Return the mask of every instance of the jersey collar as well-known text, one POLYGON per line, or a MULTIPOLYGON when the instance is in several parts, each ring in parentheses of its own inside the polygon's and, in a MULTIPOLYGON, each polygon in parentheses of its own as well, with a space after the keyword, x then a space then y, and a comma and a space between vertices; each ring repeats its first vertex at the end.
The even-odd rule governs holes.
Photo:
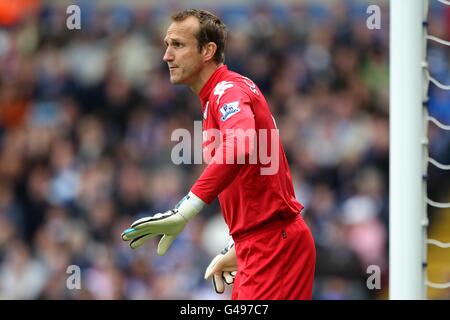
POLYGON ((199 97, 203 106, 207 102, 210 95, 211 91, 215 86, 223 77, 226 73, 227 73, 228 69, 226 65, 223 65, 215 70, 214 72, 202 88, 199 93, 199 97))

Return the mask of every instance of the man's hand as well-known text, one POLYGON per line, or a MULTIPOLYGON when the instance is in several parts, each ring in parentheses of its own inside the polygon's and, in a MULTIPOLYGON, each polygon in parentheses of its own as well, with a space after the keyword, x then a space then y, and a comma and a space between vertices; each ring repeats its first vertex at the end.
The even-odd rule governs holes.
POLYGON ((229 285, 233 284, 238 269, 237 264, 237 260, 234 243, 231 239, 226 248, 223 249, 222 252, 213 259, 207 268, 205 274, 205 278, 207 281, 212 275, 212 282, 216 293, 221 294, 225 291, 225 284, 229 285))
POLYGON ((132 223, 131 227, 123 231, 122 236, 123 241, 130 241, 130 247, 135 249, 143 245, 145 241, 155 237, 159 235, 163 235, 158 245, 157 251, 158 255, 164 255, 177 236, 182 232, 187 222, 199 212, 203 207, 205 203, 193 194, 190 193, 180 201, 174 209, 148 217, 142 218, 132 223))
POLYGON ((164 255, 176 237, 184 228, 187 222, 183 216, 179 213, 177 209, 173 209, 164 213, 159 213, 153 216, 140 219, 134 222, 129 229, 126 229, 122 234, 122 238, 125 242, 131 240, 130 245, 131 248, 135 249, 141 246, 145 241, 161 234, 163 235, 159 243, 157 251, 159 255, 164 255))

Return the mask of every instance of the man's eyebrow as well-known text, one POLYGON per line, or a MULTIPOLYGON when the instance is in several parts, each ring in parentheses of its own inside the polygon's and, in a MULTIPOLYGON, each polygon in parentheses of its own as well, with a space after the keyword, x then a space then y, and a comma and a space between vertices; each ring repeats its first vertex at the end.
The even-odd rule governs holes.
POLYGON ((175 42, 177 42, 181 43, 182 41, 178 38, 164 38, 164 42, 167 43, 170 41, 175 42))

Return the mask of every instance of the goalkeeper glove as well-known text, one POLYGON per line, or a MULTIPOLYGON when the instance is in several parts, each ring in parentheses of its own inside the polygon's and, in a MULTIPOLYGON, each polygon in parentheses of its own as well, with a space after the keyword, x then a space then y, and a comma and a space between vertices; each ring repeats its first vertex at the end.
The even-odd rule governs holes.
POLYGON ((211 262, 207 268, 205 274, 205 278, 206 280, 212 276, 212 282, 216 293, 221 294, 225 291, 225 284, 229 285, 233 284, 237 273, 237 259, 233 240, 231 238, 228 245, 222 250, 220 254, 215 257, 211 262))
POLYGON ((155 237, 159 235, 163 235, 158 245, 157 251, 158 255, 164 255, 177 236, 182 232, 187 222, 200 212, 205 203, 191 192, 186 196, 176 205, 174 209, 148 217, 145 217, 135 221, 130 228, 124 230, 121 236, 124 241, 130 241, 130 247, 135 249, 143 245, 145 241, 155 237))

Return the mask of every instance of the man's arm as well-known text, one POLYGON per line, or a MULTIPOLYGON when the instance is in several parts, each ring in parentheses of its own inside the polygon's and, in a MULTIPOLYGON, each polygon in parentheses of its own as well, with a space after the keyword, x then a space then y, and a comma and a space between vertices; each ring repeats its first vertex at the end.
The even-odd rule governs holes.
POLYGON ((231 92, 224 95, 221 99, 219 104, 214 112, 217 122, 219 123, 223 141, 217 149, 213 158, 191 189, 192 192, 209 204, 235 179, 242 167, 243 160, 249 157, 255 151, 256 139, 255 121, 253 112, 250 105, 250 98, 244 93, 231 92), (236 112, 227 118, 223 117, 223 107, 232 103, 236 112), (228 159, 232 161, 227 161, 227 157, 233 157, 228 159))
POLYGON ((184 197, 174 209, 135 221, 131 226, 122 233, 122 240, 130 241, 130 247, 134 249, 139 247, 146 241, 159 235, 163 235, 158 245, 158 255, 164 255, 174 240, 183 230, 187 222, 201 211, 205 204, 211 203, 236 177, 242 167, 240 160, 245 159, 253 152, 255 142, 253 137, 242 142, 242 133, 248 130, 255 134, 255 124, 254 115, 250 106, 250 99, 244 93, 242 98, 232 94, 224 95, 220 104, 215 112, 224 139, 216 151, 211 163, 207 166, 186 197, 184 197), (220 115, 220 108, 224 108, 229 103, 233 103, 236 112, 226 117, 220 115), (230 165, 225 161, 227 156, 232 156, 230 165))

